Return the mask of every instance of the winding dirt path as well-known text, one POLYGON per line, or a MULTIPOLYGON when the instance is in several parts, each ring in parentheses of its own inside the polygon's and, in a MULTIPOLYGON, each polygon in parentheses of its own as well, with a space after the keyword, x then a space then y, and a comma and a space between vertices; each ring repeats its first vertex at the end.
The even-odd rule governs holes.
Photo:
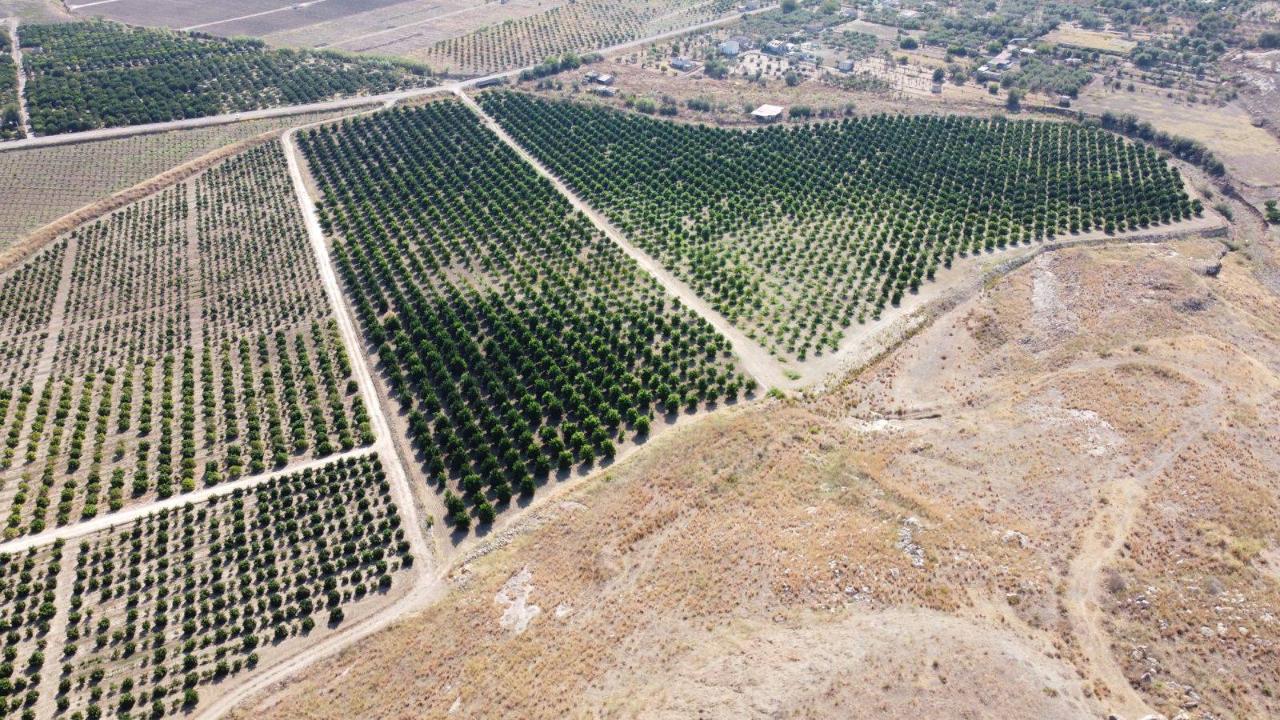
MULTIPOLYGON (((1145 459, 1140 470, 1116 479, 1102 491, 1103 507, 1094 516, 1082 536, 1080 550, 1070 564, 1065 603, 1087 670, 1106 687, 1109 695, 1099 701, 1109 705, 1112 712, 1123 718, 1160 717, 1132 686, 1112 651, 1110 635, 1103 624, 1105 619, 1102 574, 1118 557, 1121 549, 1133 530, 1151 482, 1168 469, 1186 447, 1215 422, 1224 397, 1221 383, 1198 370, 1182 365, 1151 360, 1138 363, 1192 379, 1206 396, 1198 406, 1187 409, 1180 427, 1158 452, 1145 459)), ((1068 368, 1068 372, 1122 364, 1121 360, 1102 360, 1068 368)))
POLYGON ((779 363, 762 347, 750 339, 689 287, 661 265, 658 261, 633 244, 601 213, 587 203, 544 165, 510 136, 493 117, 460 88, 454 88, 454 94, 481 119, 484 125, 515 152, 541 176, 550 181, 559 193, 569 201, 573 208, 581 212, 603 233, 680 302, 714 327, 717 332, 728 339, 744 369, 764 390, 787 387, 790 383, 779 363))

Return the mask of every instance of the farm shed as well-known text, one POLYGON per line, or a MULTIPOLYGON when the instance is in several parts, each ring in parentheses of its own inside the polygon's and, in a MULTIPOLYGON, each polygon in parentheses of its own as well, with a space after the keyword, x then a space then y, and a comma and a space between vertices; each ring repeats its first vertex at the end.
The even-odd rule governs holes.
POLYGON ((763 104, 755 109, 751 114, 754 119, 761 122, 773 122, 780 118, 784 110, 782 106, 767 104, 763 104))
POLYGON ((695 67, 695 63, 687 57, 677 57, 671 61, 670 65, 674 69, 682 71, 686 71, 691 70, 695 67))
POLYGON ((837 68, 840 72, 849 72, 853 70, 855 64, 853 60, 849 59, 839 61, 837 68))
POLYGON ((729 40, 719 44, 719 50, 720 54, 729 57, 736 57, 740 52, 741 48, 739 43, 733 40, 729 40))
POLYGON ((763 46, 763 53, 779 56, 785 55, 787 51, 786 43, 780 40, 771 40, 763 46))

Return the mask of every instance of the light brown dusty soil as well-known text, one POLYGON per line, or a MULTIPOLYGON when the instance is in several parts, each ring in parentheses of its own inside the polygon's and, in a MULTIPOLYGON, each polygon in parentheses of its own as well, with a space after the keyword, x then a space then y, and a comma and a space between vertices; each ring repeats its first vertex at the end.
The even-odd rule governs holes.
POLYGON ((530 517, 516 540, 453 571, 447 597, 239 708, 235 717, 844 717, 1070 718, 1187 713, 1187 718, 1254 718, 1280 715, 1280 588, 1275 569, 1280 545, 1280 302, 1267 285, 1276 266, 1268 248, 1226 255, 1216 278, 1203 272, 1219 263, 1220 242, 1192 239, 1171 244, 1069 249, 1041 256, 964 303, 875 365, 819 398, 737 407, 655 440, 653 446, 530 517))

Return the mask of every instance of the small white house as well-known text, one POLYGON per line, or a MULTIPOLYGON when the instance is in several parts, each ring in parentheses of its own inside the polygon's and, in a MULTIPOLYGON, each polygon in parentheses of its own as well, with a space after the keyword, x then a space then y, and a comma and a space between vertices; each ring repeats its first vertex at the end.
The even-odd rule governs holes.
POLYGON ((729 40, 719 44, 719 51, 721 55, 728 57, 736 57, 741 51, 739 43, 733 40, 729 40))

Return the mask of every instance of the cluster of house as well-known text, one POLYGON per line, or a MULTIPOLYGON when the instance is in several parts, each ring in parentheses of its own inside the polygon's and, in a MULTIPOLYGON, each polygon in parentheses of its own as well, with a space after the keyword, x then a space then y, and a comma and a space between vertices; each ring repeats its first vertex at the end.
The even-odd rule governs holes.
POLYGON ((1005 73, 1026 58, 1036 55, 1036 50, 1028 46, 1026 38, 1013 38, 1000 53, 978 69, 978 79, 983 80, 999 80, 1005 73))
MULTIPOLYGON (((759 49, 761 53, 777 57, 791 59, 803 62, 817 62, 816 56, 803 50, 799 44, 777 39, 766 41, 759 49)), ((718 51, 721 56, 729 58, 735 58, 742 54, 756 49, 755 41, 750 36, 732 36, 719 44, 718 51)))

